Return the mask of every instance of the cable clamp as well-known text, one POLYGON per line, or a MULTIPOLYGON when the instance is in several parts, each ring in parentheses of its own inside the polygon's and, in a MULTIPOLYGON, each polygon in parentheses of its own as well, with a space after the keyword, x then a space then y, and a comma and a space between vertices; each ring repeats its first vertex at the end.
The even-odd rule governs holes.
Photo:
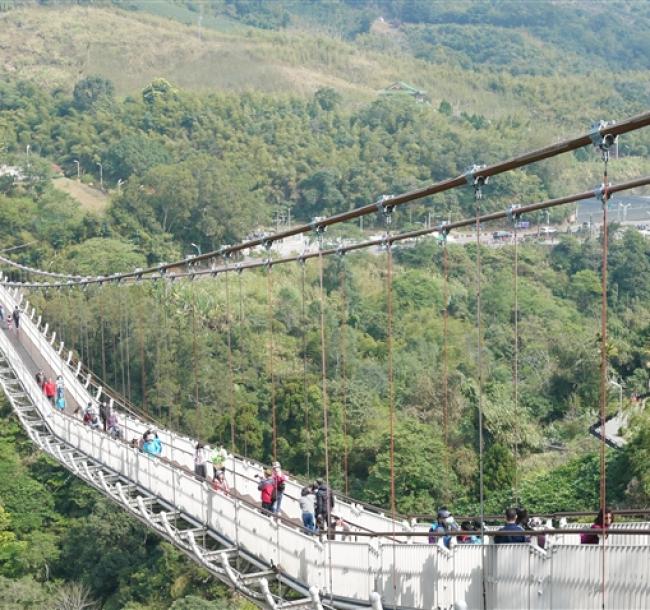
POLYGON ((270 250, 273 244, 273 241, 274 240, 266 238, 268 239, 264 239, 262 243, 263 247, 268 251, 270 250))
POLYGON ((386 202, 392 199, 392 196, 386 195, 382 195, 376 203, 375 201, 375 206, 379 212, 380 212, 385 216, 383 217, 389 218, 392 213, 394 206, 387 203, 386 202))
POLYGON ((393 240, 389 235, 385 235, 382 239, 381 244, 382 249, 387 250, 389 250, 392 246, 393 240))
POLYGON ((449 221, 443 220, 441 223, 439 231, 440 239, 443 243, 446 243, 450 230, 451 229, 447 226, 449 221))
POLYGON ((607 121, 601 120, 592 125, 592 130, 589 135, 594 147, 604 153, 608 151, 618 140, 618 135, 607 133, 606 129, 613 126, 617 123, 614 121, 607 121), (606 133, 602 133, 604 129, 606 133))
POLYGON ((599 200, 601 204, 606 205, 607 201, 611 198, 611 193, 609 189, 605 184, 601 184, 599 187, 594 190, 594 197, 599 200))
POLYGON ((298 254, 297 261, 301 266, 304 266, 306 262, 306 250, 303 249, 303 250, 299 256, 298 254))
POLYGON ((520 204, 515 204, 506 209, 506 215, 509 222, 513 224, 517 222, 521 214, 520 210, 521 206, 520 204))
POLYGON ((337 255, 342 257, 345 256, 346 252, 347 252, 343 245, 339 245, 337 248, 336 253, 337 255))
POLYGON ((489 180, 489 176, 485 176, 480 173, 488 167, 484 164, 474 164, 463 174, 467 184, 475 186, 483 186, 488 184, 489 180))
POLYGON ((239 262, 235 264, 235 268, 238 274, 240 274, 244 271, 243 270, 241 263, 239 263, 239 262))
POLYGON ((483 164, 475 164, 464 173, 466 183, 472 185, 474 188, 475 199, 482 199, 482 188, 489 183, 489 176, 482 175, 481 172, 487 168, 487 165, 483 164))

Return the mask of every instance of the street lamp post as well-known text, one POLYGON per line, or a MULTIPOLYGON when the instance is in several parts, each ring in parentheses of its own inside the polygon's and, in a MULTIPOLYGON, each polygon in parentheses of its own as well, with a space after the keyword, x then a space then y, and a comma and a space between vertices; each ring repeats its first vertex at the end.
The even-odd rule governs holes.
POLYGON ((100 189, 103 190, 103 166, 101 162, 98 162, 96 163, 99 168, 100 172, 100 189))
POLYGON ((77 174, 77 180, 80 180, 80 164, 79 160, 76 159, 72 161, 76 164, 77 174))
POLYGON ((195 248, 197 250, 198 256, 201 256, 202 253, 200 245, 193 243, 191 243, 191 246, 195 248))

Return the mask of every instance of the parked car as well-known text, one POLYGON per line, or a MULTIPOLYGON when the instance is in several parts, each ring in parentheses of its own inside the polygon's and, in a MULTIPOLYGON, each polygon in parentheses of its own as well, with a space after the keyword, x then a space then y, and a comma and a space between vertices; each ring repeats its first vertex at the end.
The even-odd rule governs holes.
POLYGON ((504 230, 498 230, 500 231, 495 231, 492 236, 495 241, 505 241, 509 240, 512 236, 513 235, 509 232, 504 230))

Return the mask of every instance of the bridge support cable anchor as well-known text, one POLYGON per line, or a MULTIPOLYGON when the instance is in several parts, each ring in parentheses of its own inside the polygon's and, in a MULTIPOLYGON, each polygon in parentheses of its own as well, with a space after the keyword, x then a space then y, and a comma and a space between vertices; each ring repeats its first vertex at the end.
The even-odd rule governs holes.
POLYGON ((482 189, 489 183, 489 176, 485 176, 480 173, 488 167, 484 164, 473 164, 464 174, 464 176, 467 184, 472 185, 474 189, 474 196, 476 201, 482 199, 483 195, 482 189))
POLYGON ((612 133, 608 133, 607 129, 616 125, 615 121, 609 121, 600 120, 600 121, 592 125, 592 131, 588 134, 595 148, 600 151, 603 161, 607 162, 609 159, 610 149, 614 146, 618 144, 618 136, 612 133))

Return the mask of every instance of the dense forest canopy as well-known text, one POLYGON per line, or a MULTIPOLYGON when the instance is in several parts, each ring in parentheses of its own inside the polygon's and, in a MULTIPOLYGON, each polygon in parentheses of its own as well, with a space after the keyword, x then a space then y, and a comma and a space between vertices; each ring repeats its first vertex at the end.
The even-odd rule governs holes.
MULTIPOLYGON (((9 255, 24 264, 75 274, 109 274, 212 250, 258 232, 337 213, 465 172, 473 163, 491 163, 590 129, 596 119, 621 119, 647 109, 650 81, 647 73, 649 8, 638 3, 354 1, 97 1, 61 2, 0 0, 0 165, 18 169, 21 177, 0 175, 0 249, 20 247, 9 255), (390 94, 385 89, 398 81, 424 95, 390 94), (105 203, 93 208, 85 198, 89 191, 105 203)), ((597 418, 601 237, 591 232, 560 235, 552 244, 522 243, 518 250, 518 306, 515 312, 513 248, 482 247, 479 273, 476 246, 448 245, 448 281, 444 280, 442 244, 432 238, 394 248, 392 330, 396 427, 397 507, 404 513, 433 513, 443 502, 459 512, 478 510, 477 279, 482 285, 483 379, 486 511, 499 512, 513 502, 536 511, 598 508, 598 446, 587 431, 597 418), (519 346, 517 400, 513 383, 514 342, 519 346), (443 387, 448 386, 449 422, 445 436, 443 387), (449 313, 447 363, 443 335, 445 304, 449 313)), ((229 444, 233 408, 237 451, 266 462, 272 454, 271 395, 278 413, 278 455, 287 470, 313 479, 326 468, 322 416, 320 269, 313 261, 211 280, 58 291, 30 291, 29 298, 77 355, 108 383, 162 422, 216 444, 229 444)), ((107 609, 216 608, 240 604, 198 570, 30 447, 5 407, 0 427, 0 602, 3 608, 43 607, 44 601, 73 595, 75 587, 107 609)), ((330 472, 335 488, 385 507, 389 500, 386 252, 328 257, 323 268, 330 472)), ((648 415, 631 398, 647 393, 650 369, 650 244, 635 228, 613 227, 609 258, 609 373, 626 391, 608 395, 608 413, 631 409, 626 449, 608 452, 608 495, 614 506, 645 506, 650 499, 648 415)), ((485 212, 594 188, 602 179, 602 160, 587 148, 492 179, 480 205, 485 212)), ((395 209, 390 229, 397 232, 474 215, 475 203, 470 187, 395 209)), ((609 169, 614 183, 650 173, 648 129, 622 137, 609 169)), ((358 240, 387 230, 379 214, 327 233, 324 241, 358 240)), ((526 220, 562 223, 574 210, 558 208, 526 220)))

